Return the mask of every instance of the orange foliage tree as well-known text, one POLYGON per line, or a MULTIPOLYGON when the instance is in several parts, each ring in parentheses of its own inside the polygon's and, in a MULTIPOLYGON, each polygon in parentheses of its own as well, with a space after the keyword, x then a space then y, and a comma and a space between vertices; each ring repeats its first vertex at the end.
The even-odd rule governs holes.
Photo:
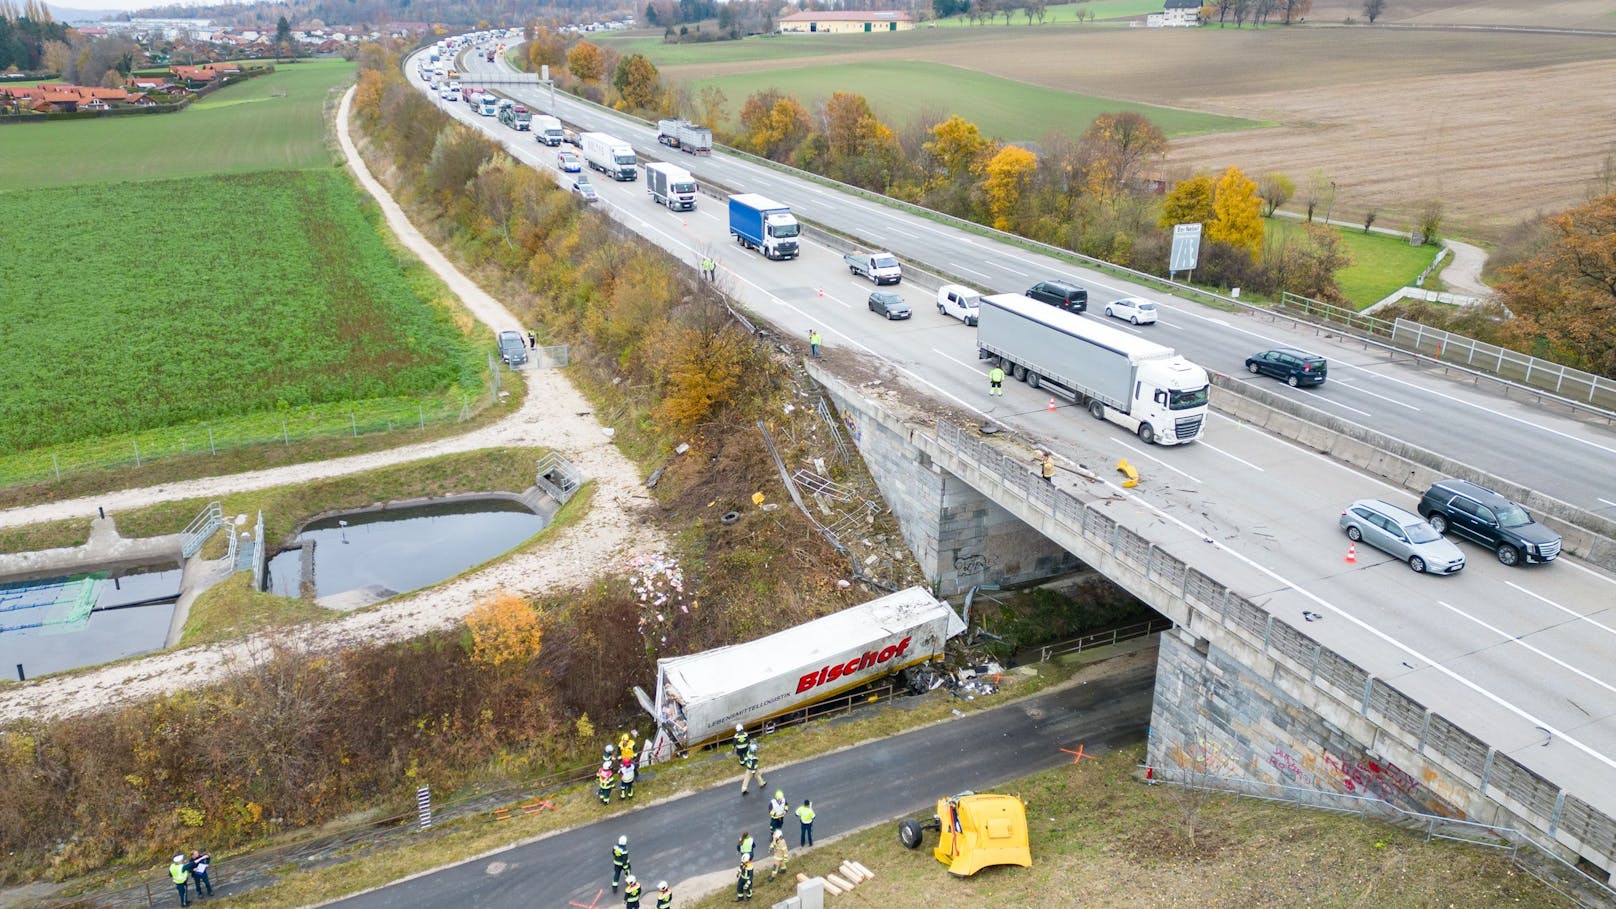
POLYGON ((478 602, 466 619, 471 636, 471 656, 474 662, 485 667, 497 667, 507 663, 527 662, 538 656, 542 647, 543 632, 538 616, 530 605, 520 597, 507 591, 500 591, 478 602))
POLYGON ((1608 194, 1546 220, 1553 240, 1533 257, 1505 269, 1496 287, 1502 302, 1515 317, 1506 325, 1506 334, 1521 350, 1604 375, 1616 377, 1616 274, 1616 194, 1608 194))
POLYGON ((1206 235, 1209 241, 1226 243, 1234 247, 1246 250, 1255 259, 1259 257, 1262 250, 1264 231, 1261 215, 1261 203, 1256 182, 1245 176, 1239 168, 1231 165, 1217 181, 1213 198, 1213 220, 1206 228, 1206 235))
POLYGON ((1012 230, 1012 215, 1020 209, 1023 198, 1037 169, 1037 156, 1032 152, 1019 146, 1007 145, 1000 149, 987 163, 983 185, 993 226, 999 230, 1012 230))
POLYGON ((586 82, 598 82, 604 73, 605 65, 605 58, 601 48, 587 41, 580 41, 566 55, 568 69, 574 77, 586 82))

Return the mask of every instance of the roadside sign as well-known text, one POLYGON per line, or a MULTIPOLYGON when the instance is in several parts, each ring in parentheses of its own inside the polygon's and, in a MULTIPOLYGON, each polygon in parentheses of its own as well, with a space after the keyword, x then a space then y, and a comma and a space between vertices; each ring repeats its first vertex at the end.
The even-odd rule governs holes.
POLYGON ((1202 227, 1200 223, 1174 225, 1170 257, 1169 271, 1173 273, 1193 271, 1197 264, 1202 227))

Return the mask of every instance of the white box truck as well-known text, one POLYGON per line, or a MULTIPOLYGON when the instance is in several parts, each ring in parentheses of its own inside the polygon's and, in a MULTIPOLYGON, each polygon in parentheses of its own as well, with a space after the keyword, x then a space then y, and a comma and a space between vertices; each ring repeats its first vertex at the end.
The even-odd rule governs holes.
POLYGON ((653 760, 729 737, 738 723, 747 726, 789 714, 811 704, 858 687, 902 669, 942 657, 946 641, 964 630, 964 624, 947 603, 936 600, 925 587, 915 586, 763 638, 685 656, 658 659, 654 698, 636 686, 635 695, 655 723, 653 760))
POLYGON ((645 165, 647 193, 654 201, 672 210, 685 211, 693 210, 696 206, 697 186, 695 179, 688 171, 666 162, 657 162, 645 165))
POLYGON ((870 252, 857 250, 843 257, 852 275, 866 277, 878 286, 888 284, 899 284, 902 279, 901 265, 893 253, 882 251, 870 252))
POLYGON ((618 181, 633 181, 637 179, 637 158, 631 145, 627 142, 601 132, 586 132, 579 135, 579 144, 587 166, 606 174, 618 181))
POLYGON ((562 144, 563 138, 563 129, 560 119, 550 115, 537 115, 532 118, 531 127, 537 141, 551 147, 556 147, 562 144))
POLYGON ((977 323, 979 359, 996 358, 1004 370, 1015 378, 1087 406, 1092 416, 1115 423, 1136 433, 1143 442, 1170 445, 1190 442, 1201 436, 1208 410, 1209 381, 1206 371, 1166 347, 1119 329, 1015 293, 981 297, 977 323))

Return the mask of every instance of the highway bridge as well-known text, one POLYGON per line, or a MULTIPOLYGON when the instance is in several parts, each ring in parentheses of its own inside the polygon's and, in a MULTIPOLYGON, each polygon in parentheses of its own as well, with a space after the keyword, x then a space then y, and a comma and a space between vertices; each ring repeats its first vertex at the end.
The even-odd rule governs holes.
MULTIPOLYGON (((1289 439, 1254 428, 1253 414, 1295 403, 1551 497, 1598 518, 1616 518, 1616 434, 1607 426, 1497 394, 1382 355, 1329 329, 1205 306, 722 153, 695 159, 656 144, 653 128, 557 93, 555 114, 581 129, 600 129, 631 141, 643 156, 679 161, 707 185, 770 195, 810 222, 888 250, 939 275, 996 291, 1018 291, 1041 279, 1068 278, 1090 289, 1092 308, 1123 295, 1158 300, 1162 322, 1134 329, 1223 374, 1204 439, 1171 450, 1151 447, 1070 405, 1048 409, 1049 394, 1010 382, 1005 397, 989 399, 972 329, 934 312, 931 287, 908 277, 899 288, 916 312, 909 322, 887 322, 864 307, 870 284, 848 276, 835 241, 806 243, 800 259, 772 263, 731 243, 722 202, 704 196, 694 213, 671 213, 648 200, 642 184, 593 178, 606 214, 686 262, 717 256, 721 288, 785 336, 822 331, 828 358, 814 373, 842 411, 868 464, 904 521, 906 538, 934 580, 947 576, 970 549, 1002 555, 971 560, 985 583, 1016 573, 1011 554, 1058 548, 1096 568, 1171 618, 1179 627, 1163 637, 1149 755, 1164 767, 1216 756, 1220 770, 1370 793, 1413 806, 1531 830, 1565 856, 1616 868, 1616 574, 1571 555, 1547 565, 1511 569, 1466 543, 1467 569, 1449 578, 1422 576, 1370 549, 1349 565, 1337 519, 1348 501, 1375 496, 1412 509, 1423 472, 1393 458, 1347 463, 1322 454, 1317 429, 1289 439), (1288 389, 1261 379, 1251 404, 1240 394, 1245 356, 1276 345, 1304 347, 1330 357, 1331 379, 1317 389, 1288 389), (1053 488, 1029 481, 1032 446, 1053 450, 1070 470, 1053 488), (855 363, 901 395, 874 399, 841 368, 855 363), (1122 489, 1105 475, 1124 457, 1147 475, 1138 489, 1122 489), (983 422, 1005 429, 999 441, 978 436, 983 422)), ((451 115, 505 143, 517 159, 553 171, 556 152, 454 103, 451 115)), ((552 95, 541 87, 501 89, 543 113, 552 95)), ((504 69, 473 59, 462 81, 469 86, 504 69)), ((1586 539, 1580 551, 1608 552, 1609 540, 1586 539)))

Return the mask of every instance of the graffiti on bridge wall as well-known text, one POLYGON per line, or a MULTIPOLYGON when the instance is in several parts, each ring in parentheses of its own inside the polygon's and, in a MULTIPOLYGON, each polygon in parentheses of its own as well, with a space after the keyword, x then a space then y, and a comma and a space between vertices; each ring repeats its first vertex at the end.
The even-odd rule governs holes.
POLYGON ((1426 769, 1424 783, 1392 764, 1371 759, 1353 760, 1327 752, 1317 755, 1308 752, 1298 756, 1283 746, 1276 746, 1267 757, 1267 763, 1282 776, 1298 783, 1329 786, 1349 794, 1374 797, 1391 803, 1418 804, 1423 809, 1457 817, 1451 807, 1425 790, 1426 786, 1437 781, 1438 777, 1434 770, 1426 769))

